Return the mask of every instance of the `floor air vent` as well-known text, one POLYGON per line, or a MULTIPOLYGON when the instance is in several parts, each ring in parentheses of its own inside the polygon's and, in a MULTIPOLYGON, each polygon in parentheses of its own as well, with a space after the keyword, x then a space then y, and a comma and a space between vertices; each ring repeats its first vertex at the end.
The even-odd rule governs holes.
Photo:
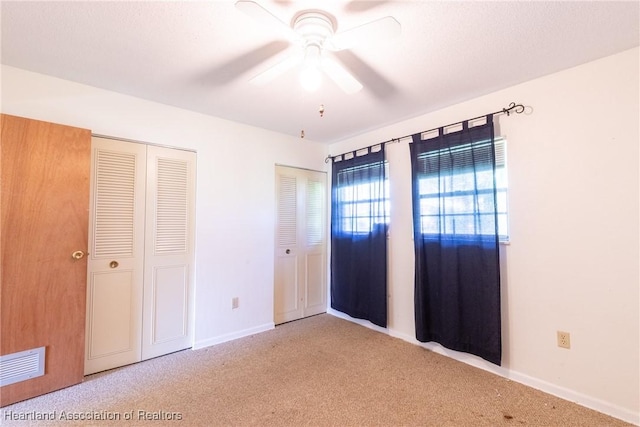
POLYGON ((45 346, 33 349, 6 355, 0 356, 0 386, 4 386, 44 375, 45 346))

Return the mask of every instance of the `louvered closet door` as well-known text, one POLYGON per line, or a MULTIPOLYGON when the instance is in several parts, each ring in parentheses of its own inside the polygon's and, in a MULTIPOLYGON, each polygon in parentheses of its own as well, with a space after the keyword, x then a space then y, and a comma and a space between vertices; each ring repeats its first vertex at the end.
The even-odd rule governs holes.
POLYGON ((146 153, 145 145, 93 137, 92 142, 92 161, 89 240, 90 244, 88 265, 85 370, 85 375, 140 361, 141 354, 143 259, 144 255, 144 220, 146 153))
POLYGON ((274 322, 277 324, 324 312, 326 311, 326 187, 326 173, 281 166, 276 166, 276 194, 277 198, 274 279, 274 322))
POLYGON ((147 153, 147 174, 148 178, 146 204, 147 213, 146 218, 143 329, 142 360, 191 347, 193 339, 193 327, 192 322, 194 287, 194 234, 195 212, 195 177, 196 153, 149 145, 147 153))
POLYGON ((295 169, 278 166, 276 172, 277 213, 276 233, 274 295, 274 305, 275 317, 274 322, 277 324, 298 319, 303 317, 303 302, 299 290, 299 264, 298 231, 298 218, 301 217, 302 207, 298 199, 298 178, 295 169))
POLYGON ((305 189, 304 196, 305 208, 304 215, 305 221, 303 225, 302 242, 304 253, 303 267, 305 296, 304 301, 304 317, 326 312, 327 307, 326 292, 327 288, 326 273, 327 268, 326 259, 326 191, 326 174, 312 171, 305 171, 305 189))

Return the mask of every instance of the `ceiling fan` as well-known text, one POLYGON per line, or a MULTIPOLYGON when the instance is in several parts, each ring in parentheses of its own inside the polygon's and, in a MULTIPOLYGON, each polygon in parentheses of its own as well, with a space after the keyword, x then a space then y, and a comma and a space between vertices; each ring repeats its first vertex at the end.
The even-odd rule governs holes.
POLYGON ((320 86, 323 72, 341 89, 349 95, 361 90, 363 86, 331 53, 352 48, 359 45, 372 44, 398 36, 401 30, 399 22, 391 16, 384 17, 344 31, 336 32, 338 27, 336 18, 326 11, 315 9, 302 10, 295 14, 289 26, 253 0, 240 0, 235 3, 237 8, 265 26, 284 34, 294 47, 289 55, 271 67, 250 79, 251 84, 264 85, 295 66, 301 66, 300 81, 303 87, 311 92, 320 86))

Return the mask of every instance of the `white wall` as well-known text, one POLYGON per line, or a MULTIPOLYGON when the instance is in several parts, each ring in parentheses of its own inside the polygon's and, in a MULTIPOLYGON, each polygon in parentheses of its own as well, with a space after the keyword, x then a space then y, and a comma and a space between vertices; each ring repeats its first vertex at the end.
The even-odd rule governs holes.
POLYGON ((94 133, 170 146, 197 150, 196 243, 196 296, 195 345, 199 347, 234 338, 273 327, 273 259, 275 211, 275 163, 324 171, 327 146, 204 115, 2 65, 2 82, 1 109, 3 113, 91 129, 94 133), (231 310, 231 298, 238 296, 240 303, 238 310, 231 310))
MULTIPOLYGON (((287 136, 5 66, 2 67, 2 112, 87 128, 96 133, 198 150, 197 218, 197 291, 196 346, 202 346, 270 328, 273 321, 273 271, 274 163, 324 170, 327 151, 335 154, 497 110, 513 101, 532 107, 530 114, 499 118, 499 133, 508 139, 510 191, 510 246, 503 246, 503 368, 498 368, 477 358, 429 344, 425 347, 639 424, 639 223, 639 117, 638 48, 403 122, 327 147, 287 136), (571 332, 572 350, 556 347, 556 329, 571 332), (240 309, 231 311, 231 297, 240 296, 240 309)), ((413 309, 413 258, 409 154, 407 141, 388 145, 392 199, 389 299, 389 333, 414 342, 413 309)))
MULTIPOLYGON (((635 423, 640 423, 639 320, 639 53, 638 48, 529 82, 334 144, 329 148, 332 155, 499 110, 513 101, 531 107, 527 114, 498 117, 499 132, 508 142, 510 245, 502 247, 503 368, 498 368, 480 359, 430 344, 426 347, 635 423), (571 350, 557 348, 556 330, 571 332, 571 350)), ((409 149, 406 141, 387 146, 390 175, 392 205, 389 248, 389 333, 415 342, 413 315, 413 254, 409 149)))

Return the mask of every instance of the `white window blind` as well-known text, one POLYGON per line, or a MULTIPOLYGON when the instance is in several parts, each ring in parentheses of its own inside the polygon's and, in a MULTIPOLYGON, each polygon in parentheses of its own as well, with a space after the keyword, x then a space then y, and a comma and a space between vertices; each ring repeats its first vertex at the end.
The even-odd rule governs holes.
POLYGON ((494 176, 492 166, 490 141, 461 145, 454 148, 427 152, 418 159, 418 169, 421 175, 419 182, 421 229, 422 234, 448 234, 489 235, 495 233, 494 208, 496 209, 499 240, 508 242, 507 181, 506 156, 506 141, 502 138, 496 138, 494 142, 495 170, 495 200, 493 194, 494 176))

